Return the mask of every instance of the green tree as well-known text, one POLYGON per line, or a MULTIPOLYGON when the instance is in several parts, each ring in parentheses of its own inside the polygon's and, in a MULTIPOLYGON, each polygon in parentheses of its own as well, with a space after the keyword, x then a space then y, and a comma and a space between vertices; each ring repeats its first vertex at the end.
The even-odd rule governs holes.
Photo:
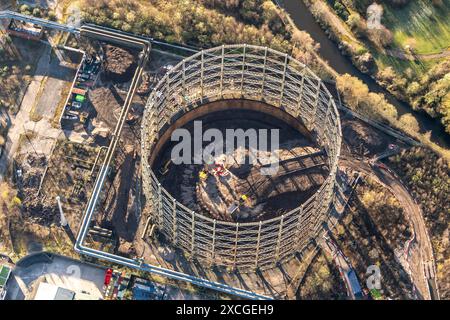
POLYGON ((366 99, 369 93, 368 87, 359 79, 348 74, 343 74, 345 75, 340 75, 336 77, 336 84, 337 88, 342 95, 346 103, 351 109, 356 110, 360 109, 360 103, 365 99, 366 99))
POLYGON ((408 113, 403 115, 399 118, 400 124, 402 127, 408 130, 410 130, 414 132, 419 132, 420 130, 419 124, 417 120, 412 114, 408 113))

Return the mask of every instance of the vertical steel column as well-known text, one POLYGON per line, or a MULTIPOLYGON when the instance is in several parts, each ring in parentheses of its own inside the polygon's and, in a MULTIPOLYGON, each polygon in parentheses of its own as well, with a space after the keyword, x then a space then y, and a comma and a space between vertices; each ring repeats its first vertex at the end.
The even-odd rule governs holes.
POLYGON ((300 236, 301 230, 301 225, 303 218, 304 206, 303 203, 300 207, 300 211, 298 215, 296 236, 297 240, 297 245, 301 244, 300 243, 301 235, 300 236))
POLYGON ((160 229, 162 230, 163 228, 163 220, 162 203, 161 185, 162 184, 158 182, 157 185, 157 192, 158 206, 157 210, 159 218, 159 221, 158 221, 160 229))
POLYGON ((299 117, 301 112, 301 106, 303 98, 304 85, 305 79, 305 75, 302 69, 301 76, 302 74, 302 78, 301 80, 299 94, 298 98, 297 111, 296 117, 299 117))
MULTIPOLYGON (((328 120, 332 107, 332 102, 333 101, 329 100, 327 106, 327 111, 326 109, 324 120, 323 119, 324 125, 320 127, 321 136, 322 134, 325 138, 324 132, 325 134, 325 129, 329 134, 328 128, 328 124, 329 126, 328 120)), ((326 143, 326 145, 330 145, 333 143, 326 143)), ((329 157, 333 155, 328 155, 329 157)), ((334 151, 333 152, 334 154, 334 151)))
POLYGON ((192 218, 191 221, 191 256, 194 257, 195 241, 195 213, 193 210, 191 213, 192 218))
POLYGON ((224 45, 222 45, 221 58, 221 65, 220 82, 220 96, 223 97, 223 86, 224 68, 224 53, 225 55, 224 45))
POLYGON ((259 224, 257 240, 256 248, 255 263, 255 268, 259 267, 258 266, 259 261, 260 243, 261 233, 262 225, 262 221, 260 221, 259 224))
POLYGON ((235 241, 234 250, 234 260, 233 264, 234 266, 236 265, 237 253, 238 236, 239 227, 239 223, 240 222, 236 223, 235 241))
POLYGON ((213 229, 212 240, 211 257, 211 264, 213 264, 215 256, 215 243, 216 227, 216 219, 214 219, 213 222, 213 229))
POLYGON ((284 214, 283 214, 280 221, 278 235, 277 239, 277 243, 275 253, 275 259, 278 260, 279 256, 279 252, 280 248, 281 240, 282 233, 284 221, 284 214))
MULTIPOLYGON (((170 88, 170 70, 167 74, 167 75, 164 92, 164 98, 167 102, 169 99, 169 95, 168 95, 170 88)), ((169 124, 171 124, 171 115, 173 114, 167 114, 166 112, 167 110, 171 110, 171 112, 173 112, 172 109, 166 108, 164 109, 164 113, 166 117, 166 122, 169 124)))
POLYGON ((186 73, 185 60, 187 59, 183 59, 182 64, 182 92, 184 104, 184 108, 182 108, 186 110, 188 105, 186 87, 186 73))
POLYGON ((310 128, 313 128, 315 122, 317 111, 318 106, 319 102, 320 93, 321 81, 320 79, 316 79, 318 80, 318 84, 316 90, 316 94, 314 103, 312 116, 310 122, 310 128))
POLYGON ((176 207, 177 205, 176 200, 174 197, 172 200, 172 220, 173 218, 172 225, 172 231, 173 237, 172 235, 173 242, 176 246, 177 240, 177 220, 176 207))
POLYGON ((245 69, 246 59, 246 52, 247 46, 248 45, 244 44, 243 51, 243 59, 242 63, 241 78, 241 83, 240 92, 241 96, 243 96, 243 92, 244 78, 245 69))
POLYGON ((203 103, 203 99, 204 91, 203 86, 204 68, 204 53, 202 50, 201 55, 201 74, 200 79, 201 95, 200 99, 201 103, 203 103))
MULTIPOLYGON (((315 230, 315 226, 318 218, 317 218, 319 214, 319 206, 320 206, 319 202, 321 199, 319 200, 320 193, 320 189, 314 193, 313 208, 313 214, 310 219, 309 224, 310 224, 310 228, 314 231, 315 230)), ((326 181, 325 183, 327 183, 326 181)))
POLYGON ((285 81, 287 66, 288 60, 288 56, 289 55, 285 54, 285 59, 283 73, 281 89, 280 93, 280 97, 279 101, 278 106, 281 107, 284 94, 285 81))
POLYGON ((260 94, 261 98, 262 99, 264 95, 264 90, 266 75, 266 71, 267 55, 268 49, 269 48, 265 47, 264 54, 264 59, 263 70, 262 81, 261 90, 260 94))

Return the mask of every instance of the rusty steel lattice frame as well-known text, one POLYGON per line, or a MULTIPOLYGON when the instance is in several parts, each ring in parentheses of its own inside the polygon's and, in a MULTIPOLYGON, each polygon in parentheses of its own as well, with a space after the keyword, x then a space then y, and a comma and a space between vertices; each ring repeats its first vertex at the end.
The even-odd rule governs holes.
POLYGON ((201 51, 182 61, 169 71, 153 90, 147 103, 142 124, 142 171, 143 187, 154 223, 172 244, 180 248, 191 257, 211 265, 224 266, 248 271, 273 267, 277 262, 290 257, 305 246, 318 235, 327 219, 334 195, 336 175, 342 137, 339 115, 333 98, 321 80, 304 65, 286 54, 264 47, 248 45, 223 45, 223 46, 201 51), (317 143, 325 149, 330 172, 325 182, 315 194, 299 207, 281 216, 265 221, 246 223, 235 223, 216 220, 193 211, 176 200, 163 188, 152 170, 149 158, 161 134, 181 115, 205 103, 230 98, 262 101, 276 108, 280 108, 301 121, 312 133, 317 143))

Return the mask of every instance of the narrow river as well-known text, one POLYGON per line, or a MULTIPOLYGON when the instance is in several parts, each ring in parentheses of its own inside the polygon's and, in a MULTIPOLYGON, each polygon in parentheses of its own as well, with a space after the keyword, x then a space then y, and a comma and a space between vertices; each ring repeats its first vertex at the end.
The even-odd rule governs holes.
POLYGON ((329 39, 308 9, 302 0, 278 0, 279 3, 291 17, 299 29, 307 31, 316 42, 320 43, 319 53, 321 57, 328 61, 329 65, 339 73, 342 74, 347 73, 360 79, 365 83, 372 92, 383 93, 388 101, 396 107, 399 116, 408 113, 412 113, 418 121, 422 132, 431 131, 431 140, 440 146, 450 148, 450 137, 445 131, 439 120, 432 118, 424 113, 415 111, 407 104, 398 100, 368 75, 361 72, 354 66, 348 57, 342 55, 336 43, 329 39))

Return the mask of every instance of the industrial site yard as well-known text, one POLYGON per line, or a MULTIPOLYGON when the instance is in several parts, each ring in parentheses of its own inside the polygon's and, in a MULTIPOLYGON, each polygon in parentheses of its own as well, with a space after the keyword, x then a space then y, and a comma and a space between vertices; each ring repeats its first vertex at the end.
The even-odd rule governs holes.
MULTIPOLYGON (((289 52, 255 44, 224 44, 197 49, 90 23, 71 25, 34 17, 30 18, 8 11, 9 23, 1 23, 0 41, 4 56, 0 57, 0 139, 0 251, 14 263, 47 252, 55 254, 54 262, 45 262, 43 268, 59 274, 55 279, 32 268, 32 282, 18 265, 11 284, 12 296, 22 299, 33 296, 41 280, 72 286, 62 274, 70 259, 79 259, 85 269, 95 268, 95 278, 83 278, 94 298, 129 299, 131 284, 126 297, 109 284, 111 274, 120 283, 125 274, 157 283, 152 297, 203 299, 255 298, 259 299, 436 299, 443 280, 446 242, 436 242, 428 230, 445 230, 436 194, 445 199, 445 190, 437 192, 439 181, 422 178, 425 169, 412 169, 404 159, 409 156, 419 163, 428 154, 413 136, 381 117, 370 117, 364 108, 348 107, 348 97, 340 82, 316 72, 316 65, 297 58, 295 47, 289 52), (382 273, 382 286, 374 288, 368 281, 372 267, 382 273), (434 186, 430 192, 416 187, 426 183, 434 186), (429 197, 426 207, 418 202, 429 197), (4 89, 15 94, 4 95, 4 89)), ((446 172, 442 161, 436 161, 436 167, 446 172)))

